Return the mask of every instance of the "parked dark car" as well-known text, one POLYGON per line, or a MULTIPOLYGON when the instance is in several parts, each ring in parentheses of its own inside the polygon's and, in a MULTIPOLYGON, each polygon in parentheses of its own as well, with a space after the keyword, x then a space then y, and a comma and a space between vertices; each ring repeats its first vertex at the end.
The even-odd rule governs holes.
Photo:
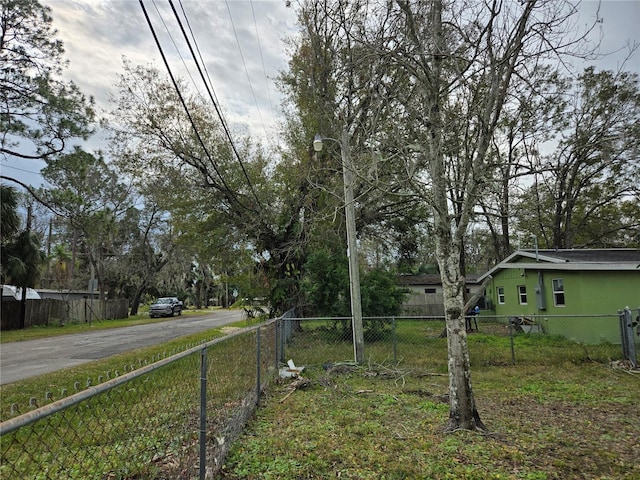
POLYGON ((157 317, 168 316, 181 315, 182 309, 182 302, 175 297, 163 297, 157 299, 150 307, 149 313, 151 318, 157 317))

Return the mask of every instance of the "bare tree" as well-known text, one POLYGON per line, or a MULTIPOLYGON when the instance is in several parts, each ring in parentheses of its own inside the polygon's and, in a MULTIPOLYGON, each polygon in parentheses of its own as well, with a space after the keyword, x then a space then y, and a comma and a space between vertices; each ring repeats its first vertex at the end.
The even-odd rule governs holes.
POLYGON ((568 3, 539 1, 513 2, 490 1, 482 2, 413 2, 398 0, 389 19, 388 35, 395 40, 384 45, 394 47, 384 52, 397 76, 406 80, 398 98, 412 124, 405 142, 414 145, 414 155, 406 157, 405 171, 412 173, 410 180, 416 194, 421 196, 433 209, 436 251, 443 285, 448 345, 450 392, 450 417, 447 429, 485 429, 476 408, 472 387, 467 340, 464 319, 464 300, 465 282, 462 258, 467 231, 474 218, 475 210, 490 183, 499 164, 491 154, 492 142, 515 78, 525 79, 547 58, 561 54, 579 44, 581 35, 567 36, 575 9, 568 3))
POLYGON ((512 83, 509 95, 500 120, 494 133, 489 154, 488 184, 482 196, 478 198, 481 215, 490 235, 491 243, 485 250, 484 258, 488 260, 490 265, 497 263, 512 253, 514 249, 512 244, 514 220, 519 211, 517 201, 524 185, 544 168, 539 161, 541 146, 552 138, 559 124, 564 123, 562 114, 566 103, 565 95, 568 81, 549 65, 545 65, 532 71, 526 80, 518 78, 512 83))
POLYGON ((554 125, 554 148, 551 154, 540 156, 541 166, 536 171, 535 182, 522 198, 527 205, 535 204, 543 206, 542 211, 524 209, 521 223, 540 236, 549 248, 573 248, 587 245, 598 246, 621 246, 627 244, 627 234, 637 231, 639 220, 632 210, 640 190, 635 180, 640 174, 640 85, 637 74, 626 72, 598 71, 589 66, 576 80, 573 86, 567 86, 565 94, 566 102, 562 102, 562 120, 554 125))
POLYGON ((419 2, 397 0, 390 2, 302 2, 300 19, 306 33, 291 64, 294 69, 312 57, 316 68, 308 68, 309 77, 293 76, 295 100, 300 108, 303 123, 309 128, 314 124, 309 118, 313 109, 324 112, 324 124, 348 130, 352 157, 357 152, 373 151, 370 155, 359 155, 354 161, 361 186, 360 215, 366 214, 368 201, 383 191, 385 195, 410 196, 431 207, 432 233, 443 284, 449 356, 450 408, 449 430, 484 428, 476 407, 471 385, 469 359, 464 318, 464 244, 469 226, 475 219, 477 207, 491 182, 509 177, 511 170, 498 172, 502 159, 495 155, 495 134, 515 80, 535 92, 528 80, 546 61, 576 49, 586 32, 578 32, 570 22, 577 9, 568 2, 544 1, 505 2, 493 0, 483 2, 434 0, 419 2))

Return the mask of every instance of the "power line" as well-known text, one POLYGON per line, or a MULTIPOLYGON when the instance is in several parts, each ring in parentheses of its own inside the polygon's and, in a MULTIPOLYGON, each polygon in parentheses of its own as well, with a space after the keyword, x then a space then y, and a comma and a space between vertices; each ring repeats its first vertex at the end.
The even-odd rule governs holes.
POLYGON ((169 38, 174 46, 178 55, 180 58, 191 81, 195 88, 198 95, 202 96, 194 79, 186 63, 186 62, 181 54, 179 49, 175 41, 156 4, 155 0, 151 0, 161 21, 164 26, 169 38))
POLYGON ((149 17, 145 6, 144 5, 143 0, 138 0, 143 12, 146 20, 159 51, 163 62, 187 116, 191 124, 197 139, 219 178, 232 200, 236 201, 243 209, 251 210, 239 200, 233 191, 229 188, 208 151, 201 137, 189 110, 185 100, 180 91, 176 80, 174 76, 152 24, 149 17))
POLYGON ((269 101, 269 103, 272 113, 275 111, 272 100, 266 69, 261 43, 254 7, 254 2, 251 0, 250 2, 256 34, 261 61, 265 80, 265 84, 269 101))
POLYGON ((8 168, 36 175, 41 175, 41 172, 36 172, 24 169, 21 168, 3 164, 2 167, 3 168, 8 168))
MULTIPOLYGON (((169 0, 169 3, 175 16, 184 38, 193 57, 200 75, 203 82, 220 120, 224 131, 235 155, 241 167, 243 174, 258 205, 261 206, 261 202, 258 198, 240 155, 235 145, 229 129, 226 124, 224 117, 216 101, 215 101, 203 72, 195 55, 193 48, 177 12, 174 5, 173 1, 169 0)), ((193 41, 198 46, 194 36, 193 41)))
MULTIPOLYGON (((258 28, 253 1, 254 0, 250 0, 250 2, 253 19, 261 62, 264 75, 266 90, 269 102, 270 110, 272 114, 275 118, 275 110, 272 99, 271 94, 271 89, 270 89, 264 57, 261 45, 261 41, 258 28)), ((273 148, 275 146, 275 142, 270 134, 264 130, 273 148)))
POLYGON ((241 45, 238 36, 234 21, 232 15, 228 0, 225 0, 225 2, 227 9, 238 48, 240 56, 251 92, 253 98, 258 112, 263 129, 268 138, 268 133, 263 119, 261 110, 259 105, 257 99, 244 57, 242 51, 241 45))
MULTIPOLYGON (((198 53, 198 57, 201 63, 207 79, 205 82, 205 85, 209 85, 211 89, 211 93, 214 99, 213 101, 214 105, 220 104, 216 94, 215 90, 205 63, 198 45, 192 28, 185 10, 181 0, 179 0, 180 6, 184 17, 188 27, 195 46, 198 53)), ((222 117, 221 122, 226 125, 226 121, 222 117)), ((222 112, 219 113, 222 115, 222 112)))
MULTIPOLYGON (((195 62, 208 94, 214 106, 219 119, 220 119, 223 128, 227 133, 227 123, 223 113, 219 106, 221 103, 218 99, 204 61, 186 12, 180 0, 181 10, 190 33, 191 39, 187 38, 184 28, 171 0, 168 2, 172 8, 175 17, 186 41, 195 62), (192 40, 199 57, 196 59, 191 46, 191 42, 192 40), (200 64, 202 64, 202 69, 205 71, 200 70, 200 64)), ((233 146, 233 141, 229 138, 231 134, 226 134, 233 146)))

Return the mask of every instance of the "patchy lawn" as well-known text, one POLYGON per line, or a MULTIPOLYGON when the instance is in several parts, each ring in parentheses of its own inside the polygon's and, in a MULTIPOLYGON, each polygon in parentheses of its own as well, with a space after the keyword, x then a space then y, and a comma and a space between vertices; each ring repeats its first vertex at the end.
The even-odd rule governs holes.
POLYGON ((490 431, 485 434, 461 431, 450 434, 443 433, 448 415, 448 377, 439 373, 382 366, 356 367, 342 365, 308 368, 302 378, 277 382, 267 393, 263 406, 234 445, 221 474, 224 479, 510 479, 640 479, 640 375, 614 365, 594 363, 568 363, 556 366, 491 366, 474 369, 473 379, 477 405, 482 419, 490 431))

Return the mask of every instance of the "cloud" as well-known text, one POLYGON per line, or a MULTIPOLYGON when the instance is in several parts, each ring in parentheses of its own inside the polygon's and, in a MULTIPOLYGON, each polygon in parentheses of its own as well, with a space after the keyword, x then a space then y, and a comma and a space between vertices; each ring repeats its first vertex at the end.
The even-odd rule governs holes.
POLYGON ((600 2, 591 0, 580 3, 579 8, 581 19, 581 24, 585 26, 590 25, 597 20, 596 27, 589 38, 593 46, 598 45, 597 52, 601 58, 588 62, 600 69, 616 70, 621 69, 640 73, 640 50, 631 51, 634 45, 640 47, 640 3, 636 0, 604 0, 600 2))
MULTIPOLYGON (((295 18, 292 10, 286 7, 283 1, 193 1, 173 2, 186 30, 192 31, 217 96, 230 117, 229 121, 243 125, 253 134, 264 135, 264 121, 273 124, 278 114, 270 99, 278 94, 272 80, 285 65, 283 38, 295 32, 295 18)), ((100 106, 108 109, 108 99, 115 91, 114 86, 122 69, 122 56, 136 64, 154 64, 164 71, 164 66, 139 3, 131 0, 89 1, 67 0, 44 0, 45 4, 51 7, 54 24, 65 45, 67 57, 71 60, 67 75, 75 81, 86 94, 93 95, 100 106)), ((192 57, 168 2, 144 1, 145 7, 174 74, 189 80, 189 71, 199 91, 205 93, 192 57)))
MULTIPOLYGON (((280 95, 274 83, 279 71, 285 69, 288 61, 284 39, 297 33, 295 10, 287 7, 284 0, 227 0, 174 0, 175 7, 181 14, 181 5, 186 12, 190 24, 184 28, 192 29, 217 96, 232 128, 262 139, 276 135, 276 127, 280 120, 279 107, 280 95)), ((75 81, 85 94, 94 96, 99 107, 109 109, 108 97, 116 93, 115 85, 121 72, 123 56, 135 64, 153 64, 164 72, 164 66, 138 1, 134 0, 40 0, 51 9, 53 24, 65 46, 66 57, 71 61, 64 77, 75 81)), ((598 68, 617 68, 626 56, 624 46, 630 42, 640 42, 640 1, 610 1, 604 0, 599 13, 602 22, 594 34, 593 41, 602 40, 601 52, 618 52, 597 62, 598 68)), ((196 79, 197 71, 168 2, 143 0, 172 69, 185 79, 189 79, 183 61, 190 66, 191 73, 196 79)), ((597 1, 586 1, 581 4, 580 25, 587 25, 596 18, 597 1)), ((640 55, 637 50, 634 57, 628 60, 626 69, 640 72, 640 55)), ((104 138, 97 134, 84 148, 90 150, 104 146, 104 138)), ((26 165, 17 160, 12 166, 32 170, 36 169, 35 164, 26 165)), ((198 89, 204 93, 204 88, 199 84, 198 89)))

